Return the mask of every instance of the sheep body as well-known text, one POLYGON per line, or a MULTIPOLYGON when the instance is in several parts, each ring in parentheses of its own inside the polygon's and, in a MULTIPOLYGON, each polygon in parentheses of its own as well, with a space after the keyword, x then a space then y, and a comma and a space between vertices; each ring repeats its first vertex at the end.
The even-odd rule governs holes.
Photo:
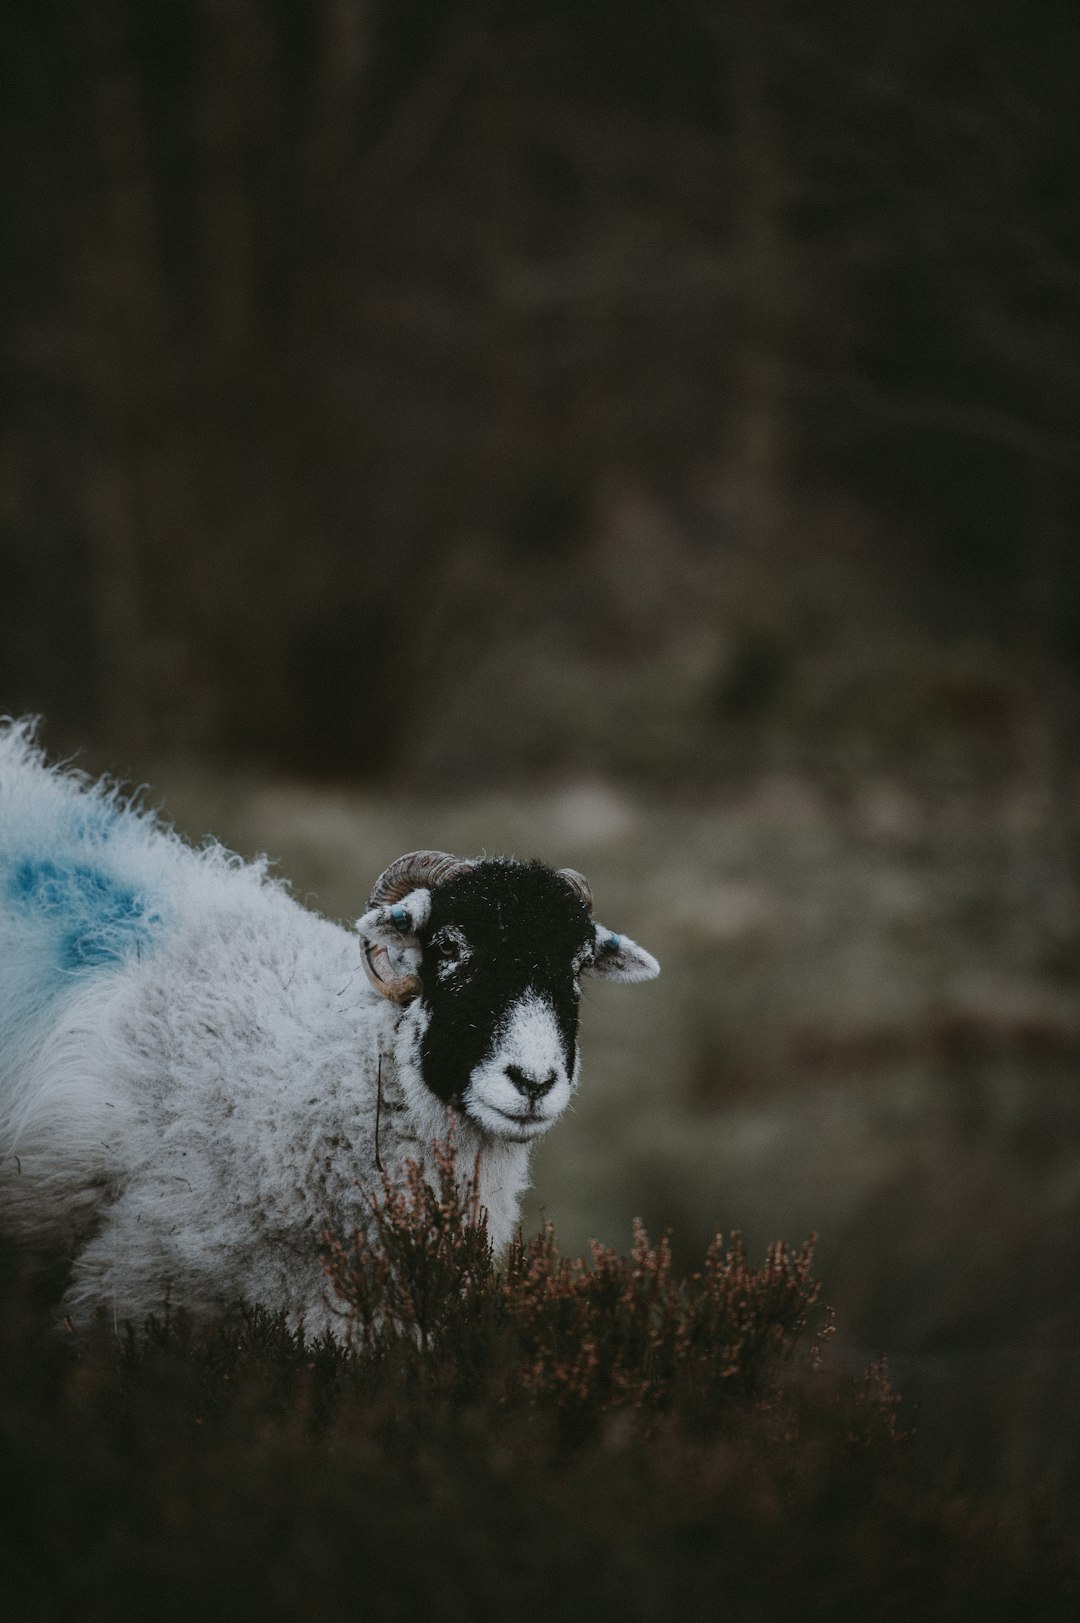
MULTIPOLYGON (((357 935, 302 908, 259 862, 246 863, 214 844, 197 850, 110 790, 47 766, 25 723, 0 727, 0 1227, 22 1245, 73 1262, 62 1311, 79 1321, 104 1302, 118 1320, 160 1310, 165 1295, 194 1309, 219 1309, 241 1298, 281 1305, 314 1330, 332 1326, 317 1251, 326 1224, 348 1231, 364 1220, 380 1164, 392 1178, 450 1128, 451 1113, 401 1062, 402 1013, 371 990, 362 973, 357 935)), ((527 1145, 486 1139, 467 1120, 458 1125, 458 1152, 469 1171, 479 1156, 480 1195, 497 1248, 510 1238, 527 1174, 527 1145)))

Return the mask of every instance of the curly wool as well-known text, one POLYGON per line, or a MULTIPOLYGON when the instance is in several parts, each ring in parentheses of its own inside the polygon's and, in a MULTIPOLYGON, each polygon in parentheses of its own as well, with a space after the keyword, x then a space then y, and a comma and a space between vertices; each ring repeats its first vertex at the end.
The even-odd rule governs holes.
MULTIPOLYGON (((22 1245, 72 1262, 61 1311, 79 1321, 103 1302, 117 1321, 159 1312, 165 1299, 216 1312, 241 1299, 280 1305, 315 1330, 335 1327, 318 1257, 327 1223, 346 1232, 364 1222, 381 1165, 392 1178, 451 1129, 451 1111, 425 1087, 418 1071, 424 1012, 397 1009, 371 991, 362 972, 357 935, 301 907, 259 862, 247 863, 213 843, 197 850, 111 788, 47 766, 27 723, 0 723, 0 1228, 22 1245)), ((457 1127, 463 1167, 479 1158, 481 1198, 497 1248, 510 1240, 528 1171, 527 1146, 484 1139, 466 1120, 457 1127)))

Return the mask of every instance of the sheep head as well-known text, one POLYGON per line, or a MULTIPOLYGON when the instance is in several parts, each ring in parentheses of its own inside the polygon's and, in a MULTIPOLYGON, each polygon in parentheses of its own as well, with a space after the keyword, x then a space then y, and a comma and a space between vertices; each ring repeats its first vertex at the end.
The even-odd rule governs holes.
POLYGON ((567 1106, 578 1079, 577 1026, 582 975, 629 981, 649 979, 659 972, 657 961, 635 943, 593 921, 591 888, 577 871, 506 859, 459 859, 444 852, 420 851, 399 858, 376 880, 366 912, 357 924, 365 968, 375 991, 404 1010, 422 1083, 439 1099, 461 1111, 492 1136, 523 1143, 547 1130, 567 1106))

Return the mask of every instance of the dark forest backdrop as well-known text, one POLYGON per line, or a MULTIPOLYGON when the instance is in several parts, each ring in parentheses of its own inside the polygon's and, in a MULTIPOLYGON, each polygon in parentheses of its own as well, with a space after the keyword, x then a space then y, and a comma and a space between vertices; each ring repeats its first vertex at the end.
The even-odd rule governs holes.
POLYGON ((1080 566, 1071 538, 1080 507, 1080 133, 1075 114, 1080 16, 1075 5, 974 0, 863 3, 453 0, 70 0, 4 9, 0 114, 5 171, 0 297, 4 312, 0 708, 45 710, 59 741, 96 742, 121 769, 162 750, 223 754, 343 777, 466 780, 585 767, 671 781, 706 778, 768 755, 840 771, 853 755, 919 764, 974 749, 979 768, 1061 773, 1073 736, 1080 657, 1080 566))

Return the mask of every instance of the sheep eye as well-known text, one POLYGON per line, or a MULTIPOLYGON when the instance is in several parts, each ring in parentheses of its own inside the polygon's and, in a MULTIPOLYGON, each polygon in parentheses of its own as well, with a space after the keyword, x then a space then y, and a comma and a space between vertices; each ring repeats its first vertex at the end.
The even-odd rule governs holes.
POLYGON ((460 950, 459 943, 452 938, 445 938, 437 944, 436 950, 441 958, 448 959, 457 957, 460 950))

